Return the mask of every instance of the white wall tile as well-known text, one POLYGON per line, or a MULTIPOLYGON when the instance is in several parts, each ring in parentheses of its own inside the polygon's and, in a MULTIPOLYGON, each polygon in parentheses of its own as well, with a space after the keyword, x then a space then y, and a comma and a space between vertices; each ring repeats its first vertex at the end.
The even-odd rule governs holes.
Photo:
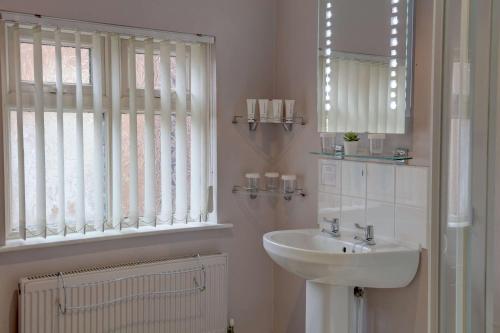
POLYGON ((322 192, 336 194, 341 194, 341 161, 335 160, 330 160, 320 159, 318 163, 319 169, 318 175, 319 175, 318 183, 319 185, 319 191, 322 192))
POLYGON ((395 210, 394 204, 370 200, 367 201, 366 220, 366 225, 373 225, 375 230, 375 239, 377 236, 394 239, 395 235, 395 210))
POLYGON ((350 197, 346 196, 342 196, 341 201, 341 228, 354 230, 355 228, 354 224, 357 223, 363 226, 367 225, 365 224, 366 211, 366 199, 350 197))
POLYGON ((330 219, 340 217, 341 228, 355 230, 354 222, 364 226, 371 224, 375 226, 375 237, 394 238, 426 247, 426 239, 428 219, 428 168, 424 167, 382 165, 382 164, 348 161, 320 160, 318 165, 319 169, 318 221, 320 228, 325 226, 321 221, 325 218, 330 219))
POLYGON ((326 219, 341 218, 341 201, 340 196, 328 193, 319 192, 318 199, 318 223, 322 223, 326 219))
POLYGON ((366 197, 366 163, 347 161, 342 161, 342 184, 341 191, 342 195, 345 195, 353 197, 364 198, 366 197))
POLYGON ((428 167, 398 166, 396 169, 396 204, 402 204, 427 209, 428 203, 428 167))
POLYGON ((392 165, 387 165, 371 163, 367 163, 367 198, 370 199, 394 204, 395 198, 395 167, 392 165))
POLYGON ((428 213, 427 209, 401 205, 396 205, 395 212, 396 239, 403 241, 421 245, 423 247, 427 248, 427 229, 428 213))

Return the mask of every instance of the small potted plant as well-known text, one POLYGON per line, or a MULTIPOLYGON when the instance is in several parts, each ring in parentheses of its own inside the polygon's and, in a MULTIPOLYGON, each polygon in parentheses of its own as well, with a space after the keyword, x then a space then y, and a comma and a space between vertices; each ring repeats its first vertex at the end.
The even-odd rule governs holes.
POLYGON ((353 132, 346 132, 344 135, 344 145, 345 155, 354 155, 356 154, 358 149, 359 137, 357 133, 353 132))

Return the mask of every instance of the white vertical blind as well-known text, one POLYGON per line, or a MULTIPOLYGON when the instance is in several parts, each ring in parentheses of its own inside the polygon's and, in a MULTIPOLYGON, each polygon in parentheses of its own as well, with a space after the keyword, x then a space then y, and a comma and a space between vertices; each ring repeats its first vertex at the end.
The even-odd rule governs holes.
MULTIPOLYGON (((378 115, 379 105, 378 94, 374 93, 370 94, 368 103, 369 107, 368 124, 368 131, 371 133, 378 133, 378 115)), ((378 90, 379 82, 379 74, 380 68, 376 66, 370 66, 369 87, 370 91, 374 92, 378 90)))
MULTIPOLYGON (((329 95, 330 110, 325 112, 328 123, 324 120, 322 126, 325 131, 340 132, 351 131, 377 133, 404 133, 405 111, 406 107, 404 98, 405 94, 404 85, 398 85, 397 110, 391 110, 389 104, 389 64, 384 62, 337 57, 332 58, 332 71, 329 78, 331 87, 329 95)), ((405 74, 405 67, 396 68, 400 76, 405 74)))
POLYGON ((333 74, 332 76, 337 83, 337 90, 338 98, 337 105, 333 99, 331 105, 331 114, 330 119, 337 119, 337 131, 342 131, 342 129, 347 127, 348 121, 348 113, 347 115, 348 107, 348 93, 346 87, 348 83, 348 75, 347 66, 335 66, 335 61, 332 62, 333 74), (334 116, 337 112, 338 117, 334 116), (337 75, 338 72, 338 79, 335 78, 337 75))
POLYGON ((138 165, 137 161, 138 157, 137 144, 137 128, 136 83, 136 53, 135 38, 131 37, 129 40, 128 51, 128 76, 129 98, 129 124, 130 128, 129 143, 130 154, 129 169, 129 222, 133 225, 138 226, 138 215, 139 217, 138 208, 138 165))
POLYGON ((201 215, 201 197, 203 194, 201 190, 201 175, 203 165, 199 163, 199 159, 193 157, 201 156, 202 136, 202 116, 204 101, 204 87, 206 86, 203 81, 204 79, 203 70, 204 72, 203 63, 202 49, 201 45, 193 45, 191 48, 191 121, 191 176, 190 203, 190 218, 193 220, 199 220, 201 215))
POLYGON ((75 63, 76 61, 75 71, 76 85, 75 83, 76 95, 76 138, 75 143, 76 157, 77 179, 76 185, 77 189, 76 202, 76 232, 85 232, 85 226, 86 222, 85 217, 84 190, 84 161, 83 122, 83 95, 82 72, 81 45, 81 36, 79 32, 75 32, 75 63))
POLYGON ((62 66, 61 41, 61 33, 60 29, 55 29, 55 42, 56 86, 56 99, 57 121, 57 139, 59 143, 57 149, 58 181, 58 190, 59 194, 58 199, 58 206, 60 210, 58 217, 58 227, 60 232, 65 232, 65 188, 64 183, 65 179, 64 164, 64 145, 63 98, 63 89, 62 66))
MULTIPOLYGON (((112 171, 112 223, 115 228, 120 225, 122 216, 121 207, 122 202, 121 189, 121 111, 120 102, 121 96, 120 75, 112 75, 111 83, 112 117, 112 171)), ((120 73, 120 41, 118 35, 111 35, 111 73, 120 73)))
POLYGON ((144 221, 147 223, 153 223, 155 220, 156 209, 155 211, 155 194, 154 155, 155 151, 154 144, 154 112, 153 108, 154 90, 153 46, 153 41, 151 37, 145 41, 144 54, 144 76, 145 80, 144 93, 144 147, 144 170, 145 174, 144 187, 144 221))
POLYGON ((176 191, 175 218, 176 222, 186 222, 187 218, 187 151, 186 142, 187 138, 186 127, 186 106, 187 102, 186 85, 186 46, 182 43, 176 43, 176 124, 175 129, 176 151, 176 169, 175 167, 176 191))
POLYGON ((6 36, 10 42, 2 53, 8 54, 7 63, 13 70, 1 74, 13 87, 6 98, 10 124, 7 135, 12 152, 9 156, 17 160, 8 164, 20 170, 9 181, 16 197, 9 200, 13 217, 20 219, 11 223, 8 238, 47 237, 69 233, 86 233, 90 235, 110 229, 149 226, 173 223, 206 222, 209 214, 209 183, 212 153, 210 146, 216 142, 212 135, 213 79, 210 65, 212 52, 205 42, 160 38, 146 38, 106 32, 76 30, 60 25, 48 27, 23 23, 22 29, 14 22, 9 22, 6 36), (27 211, 26 199, 33 202, 27 211), (47 226, 48 219, 56 224, 47 226), (26 215, 31 216, 26 227, 26 215), (26 59, 26 49, 31 52, 26 59))
POLYGON ((104 62, 104 72, 105 86, 104 90, 105 102, 106 107, 104 113, 104 119, 105 135, 104 139, 105 161, 104 166, 106 174, 105 179, 105 190, 107 194, 105 198, 106 202, 106 219, 104 225, 104 231, 108 228, 113 227, 112 214, 113 187, 112 180, 112 167, 113 163, 112 158, 112 114, 111 110, 112 98, 112 89, 111 85, 112 80, 111 61, 111 33, 107 31, 104 35, 104 41, 105 45, 103 58, 104 62))
POLYGON ((358 114, 357 112, 358 120, 358 126, 357 131, 361 131, 363 123, 366 129, 368 126, 368 108, 370 95, 369 92, 369 82, 370 68, 369 64, 365 63, 361 63, 359 66, 358 75, 358 114))
MULTIPOLYGON (((201 221, 205 221, 207 217, 209 201, 209 187, 208 182, 209 176, 209 172, 212 168, 209 159, 211 143, 208 133, 210 132, 210 110, 212 101, 210 90, 211 85, 210 78, 212 78, 210 74, 211 69, 209 65, 210 61, 210 45, 202 44, 201 53, 201 70, 199 79, 203 84, 201 97, 200 130, 201 144, 200 151, 200 193, 200 215, 201 221)), ((192 81, 196 79, 193 77, 192 81)))
POLYGON ((104 226, 104 197, 103 193, 104 189, 104 176, 103 165, 104 161, 103 154, 103 131, 102 127, 103 121, 103 90, 102 51, 102 39, 99 33, 94 33, 92 37, 92 77, 93 99, 94 131, 94 159, 93 168, 95 209, 94 214, 94 225, 97 230, 103 230, 104 226))
POLYGON ((13 38, 14 46, 13 54, 14 60, 14 75, 16 95, 17 131, 17 138, 18 148, 17 152, 18 156, 18 194, 19 192, 18 201, 19 231, 21 239, 26 239, 26 227, 25 196, 25 185, 24 146, 23 123, 23 104, 21 90, 21 76, 20 53, 19 25, 15 24, 13 28, 13 38))
POLYGON ((170 57, 171 49, 171 45, 169 41, 162 41, 160 44, 160 53, 161 107, 161 127, 160 129, 161 141, 161 207, 160 218, 161 222, 172 222, 172 176, 171 167, 172 163, 171 152, 171 75, 170 77, 171 65, 170 57))
POLYGON ((378 91, 378 115, 377 132, 374 133, 384 133, 383 130, 385 128, 386 120, 386 112, 388 109, 388 100, 387 96, 388 90, 388 69, 384 66, 379 67, 379 72, 378 77, 379 81, 377 89, 378 91))
POLYGON ((35 152, 36 156, 36 216, 37 232, 43 234, 41 235, 46 236, 46 210, 45 161, 44 106, 43 81, 42 39, 40 26, 36 26, 33 30, 33 54, 34 72, 35 94, 35 122, 36 128, 35 132, 36 150, 35 152))

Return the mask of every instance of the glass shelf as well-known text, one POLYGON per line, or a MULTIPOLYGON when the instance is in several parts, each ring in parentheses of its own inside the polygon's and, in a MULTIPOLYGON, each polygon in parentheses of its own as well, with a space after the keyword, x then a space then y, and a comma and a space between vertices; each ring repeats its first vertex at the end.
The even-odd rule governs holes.
POLYGON ((234 185, 232 191, 235 194, 239 194, 248 195, 251 199, 255 199, 259 196, 267 196, 282 197, 288 201, 295 197, 305 197, 306 195, 303 189, 296 189, 294 193, 284 193, 283 191, 277 190, 258 189, 258 192, 251 192, 249 188, 242 186, 234 185))
POLYGON ((378 155, 361 154, 351 155, 346 155, 342 153, 332 153, 314 152, 310 152, 311 154, 336 159, 342 160, 365 161, 370 161, 386 163, 399 164, 406 164, 413 158, 409 156, 378 155))
POLYGON ((257 120, 249 121, 245 116, 235 115, 232 121, 233 124, 237 124, 241 121, 241 122, 248 123, 249 129, 251 131, 255 131, 260 124, 268 124, 272 125, 281 124, 286 131, 291 131, 294 124, 305 126, 306 122, 303 116, 298 115, 294 116, 293 121, 281 120, 283 121, 263 121, 257 120))

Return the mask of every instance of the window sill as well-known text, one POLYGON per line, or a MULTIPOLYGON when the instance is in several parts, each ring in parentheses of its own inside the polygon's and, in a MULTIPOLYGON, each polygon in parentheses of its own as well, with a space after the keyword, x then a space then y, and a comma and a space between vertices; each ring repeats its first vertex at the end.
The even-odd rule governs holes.
POLYGON ((39 248, 52 247, 63 245, 69 245, 94 242, 117 239, 122 239, 134 237, 149 236, 181 233, 214 230, 232 229, 234 225, 230 224, 202 223, 190 223, 188 224, 178 224, 155 227, 141 227, 140 229, 128 228, 120 231, 116 230, 108 230, 104 232, 92 232, 85 234, 72 234, 65 236, 52 236, 47 239, 38 237, 25 240, 8 240, 4 246, 0 246, 0 253, 26 250, 39 248))

